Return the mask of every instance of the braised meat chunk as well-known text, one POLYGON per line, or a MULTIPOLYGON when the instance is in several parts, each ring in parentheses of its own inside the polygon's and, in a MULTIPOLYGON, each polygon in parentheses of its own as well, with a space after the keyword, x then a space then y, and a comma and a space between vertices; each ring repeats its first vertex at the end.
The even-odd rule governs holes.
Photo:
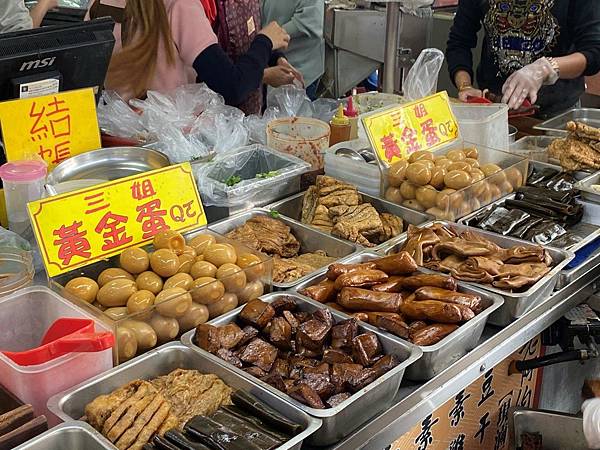
POLYGON ((263 215, 257 215, 247 221, 244 225, 226 234, 226 236, 231 239, 243 243, 249 247, 271 255, 278 255, 282 257, 290 257, 297 256, 300 249, 300 244, 291 232, 290 228, 282 222, 273 218, 263 215))

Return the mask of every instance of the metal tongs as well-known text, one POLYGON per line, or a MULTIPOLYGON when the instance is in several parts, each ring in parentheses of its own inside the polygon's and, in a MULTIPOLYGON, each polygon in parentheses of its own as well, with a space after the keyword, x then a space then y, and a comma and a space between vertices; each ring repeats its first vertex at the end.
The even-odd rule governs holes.
MULTIPOLYGON (((530 99, 525 99, 523 103, 519 109, 515 110, 510 110, 508 115, 509 119, 511 118, 532 116, 539 109, 538 105, 531 104, 530 99)), ((467 97, 467 103, 474 104, 484 104, 501 103, 502 96, 492 93, 487 90, 483 90, 483 97, 471 96, 467 97)))

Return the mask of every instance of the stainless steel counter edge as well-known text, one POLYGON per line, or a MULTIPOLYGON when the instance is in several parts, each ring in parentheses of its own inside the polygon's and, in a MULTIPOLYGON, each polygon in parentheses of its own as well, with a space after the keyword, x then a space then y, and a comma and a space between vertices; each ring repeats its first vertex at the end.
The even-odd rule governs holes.
POLYGON ((556 292, 545 302, 532 310, 482 343, 459 361, 397 403, 386 412, 373 419, 348 437, 328 449, 356 449, 360 448, 381 450, 415 426, 425 417, 472 383, 486 371, 500 363, 575 306, 581 303, 598 288, 593 283, 600 274, 600 266, 591 270, 561 290, 556 292))

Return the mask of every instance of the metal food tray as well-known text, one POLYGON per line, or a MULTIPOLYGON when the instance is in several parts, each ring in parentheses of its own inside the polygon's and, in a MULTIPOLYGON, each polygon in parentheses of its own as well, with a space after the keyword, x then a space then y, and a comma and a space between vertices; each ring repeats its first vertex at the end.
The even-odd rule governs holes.
MULTIPOLYGON (((191 347, 216 363, 221 364, 237 374, 250 379, 256 384, 276 396, 280 397, 306 413, 323 420, 323 426, 307 440, 308 444, 316 446, 324 446, 333 444, 341 440, 362 424, 386 409, 391 405, 402 381, 406 369, 423 354, 418 347, 406 342, 391 338, 387 335, 364 325, 360 322, 358 328, 359 332, 372 331, 376 334, 380 341, 385 354, 394 354, 399 357, 402 362, 345 401, 333 408, 321 409, 312 408, 294 399, 281 391, 233 366, 218 357, 207 352, 193 343, 194 330, 184 334, 181 339, 184 344, 191 347)), ((271 294, 261 297, 263 301, 270 303, 281 297, 294 297, 297 301, 299 310, 311 313, 324 308, 323 305, 313 303, 296 294, 280 292, 271 294)), ((216 326, 220 326, 235 322, 244 306, 211 321, 209 323, 216 326)), ((345 320, 349 317, 336 311, 331 310, 335 323, 345 320)))
MULTIPOLYGON (((403 219, 406 228, 407 224, 418 225, 434 220, 433 216, 398 205, 377 197, 374 197, 359 191, 362 196, 365 203, 369 203, 380 213, 388 212, 395 215, 403 219)), ((288 217, 300 222, 305 191, 267 206, 266 209, 279 212, 280 214, 288 217)), ((369 248, 369 250, 378 249, 392 240, 373 248, 369 248)), ((356 244, 359 248, 363 249, 363 246, 356 244)), ((314 229, 314 227, 304 224, 307 226, 314 229)))
MULTIPOLYGON (((471 350, 476 347, 484 331, 485 326, 490 315, 501 307, 504 302, 503 297, 460 282, 458 291, 479 295, 484 303, 485 309, 471 320, 461 325, 458 329, 435 344, 428 346, 420 346, 423 356, 407 368, 406 378, 413 381, 428 381, 464 356, 471 350)), ((367 262, 381 257, 381 255, 373 252, 365 252, 343 260, 343 264, 354 264, 367 262)), ((326 278, 324 272, 297 286, 296 290, 308 287, 318 283, 326 278)), ((365 323, 365 327, 387 335, 391 338, 405 342, 403 339, 384 330, 365 323)), ((307 297, 308 301, 315 302, 315 301, 307 297)))
MULTIPOLYGON (((251 394, 287 418, 306 428, 278 449, 300 449, 303 441, 321 427, 321 420, 310 416, 271 391, 265 389, 262 385, 223 364, 217 364, 213 358, 208 358, 203 354, 179 342, 173 342, 162 346, 50 398, 48 402, 48 409, 61 419, 66 421, 81 418, 84 414, 85 406, 100 395, 107 394, 136 379, 149 379, 165 375, 176 369, 192 369, 216 375, 231 387, 251 394)), ((84 448, 82 447, 63 447, 67 448, 84 448)))
MULTIPOLYGON (((493 287, 493 286, 475 283, 465 283, 499 295, 504 298, 504 305, 491 315, 488 322, 493 325, 506 326, 522 316, 531 309, 548 300, 558 282, 561 270, 575 257, 573 252, 563 250, 552 247, 544 247, 553 259, 555 265, 550 272, 525 292, 515 293, 493 287)), ((455 228, 459 232, 469 230, 486 238, 504 248, 520 245, 533 246, 531 242, 504 236, 476 228, 458 224, 441 221, 436 221, 428 226, 437 223, 455 228)), ((403 246, 407 239, 406 235, 397 238, 380 251, 385 254, 395 253, 403 246)), ((433 271, 426 269, 429 273, 438 273, 433 271)))
MULTIPOLYGON (((301 244, 300 254, 314 252, 318 250, 325 251, 329 257, 344 258, 350 256, 358 251, 358 246, 349 242, 324 233, 290 218, 284 216, 280 216, 276 219, 282 222, 290 228, 293 234, 301 244)), ((209 225, 209 229, 223 235, 242 225, 252 218, 259 215, 269 216, 269 211, 265 209, 254 209, 209 225)), ((306 276, 292 282, 284 283, 279 283, 273 282, 273 286, 278 290, 285 290, 293 288, 296 285, 314 276, 321 268, 306 276)))
POLYGON ((28 441, 14 448, 13 450, 53 450, 74 449, 97 450, 112 450, 116 448, 112 443, 88 424, 80 421, 70 421, 59 425, 28 441))
POLYGON ((524 433, 540 433, 542 436, 542 441, 544 450, 587 450, 588 448, 583 430, 583 418, 568 414, 550 411, 539 410, 520 408, 514 408, 510 425, 512 449, 520 449, 522 445, 521 436, 524 433))
POLYGON ((543 122, 533 127, 533 129, 542 131, 548 134, 563 136, 567 136, 566 126, 569 121, 577 121, 596 128, 600 128, 600 110, 591 108, 575 108, 543 122))
POLYGON ((600 191, 597 191, 592 188, 593 185, 600 185, 600 171, 594 173, 579 181, 576 186, 580 191, 583 198, 591 202, 595 203, 600 204, 600 191))

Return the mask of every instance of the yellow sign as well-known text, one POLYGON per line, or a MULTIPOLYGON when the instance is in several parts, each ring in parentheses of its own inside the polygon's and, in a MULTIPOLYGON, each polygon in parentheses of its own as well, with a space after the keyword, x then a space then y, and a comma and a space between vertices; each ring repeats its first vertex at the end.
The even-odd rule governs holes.
POLYGON ((408 157, 411 153, 421 150, 434 150, 458 137, 458 124, 451 109, 446 92, 440 92, 429 97, 410 103, 401 105, 368 115, 362 119, 363 124, 372 145, 382 165, 388 166, 397 161, 408 157))
POLYGON ((101 147, 100 135, 96 113, 95 99, 92 88, 59 93, 53 95, 8 101, 0 103, 0 123, 8 161, 30 159, 36 154, 48 164, 50 170, 62 161, 72 156, 101 147))
POLYGON ((126 248, 150 242, 155 234, 170 228, 181 232, 205 226, 207 222, 189 163, 177 165, 105 183, 85 189, 29 203, 28 208, 32 224, 48 274, 52 277, 119 253, 126 248))
POLYGON ((534 407, 537 400, 538 370, 528 371, 522 374, 509 375, 509 365, 514 360, 524 360, 538 357, 542 353, 541 338, 538 336, 497 366, 485 372, 479 379, 424 419, 408 433, 401 437, 387 449, 392 450, 404 450, 408 449, 427 450, 509 450, 509 423, 511 419, 509 412, 511 406, 534 407))

